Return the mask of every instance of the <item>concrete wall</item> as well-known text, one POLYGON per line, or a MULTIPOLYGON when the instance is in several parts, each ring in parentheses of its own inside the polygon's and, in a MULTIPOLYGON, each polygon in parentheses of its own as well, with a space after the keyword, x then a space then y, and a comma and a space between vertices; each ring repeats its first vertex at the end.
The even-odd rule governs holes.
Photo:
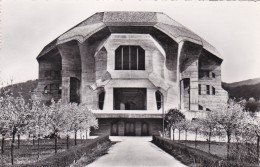
POLYGON ((111 134, 111 125, 112 123, 116 123, 118 126, 118 135, 120 136, 124 136, 125 134, 125 123, 130 121, 134 123, 134 127, 135 135, 137 136, 141 136, 142 129, 141 128, 143 122, 149 125, 148 126, 149 135, 159 135, 159 131, 162 131, 162 119, 116 119, 108 118, 106 119, 98 119, 99 127, 99 129, 94 130, 94 129, 92 130, 90 135, 96 136, 104 134, 111 134))

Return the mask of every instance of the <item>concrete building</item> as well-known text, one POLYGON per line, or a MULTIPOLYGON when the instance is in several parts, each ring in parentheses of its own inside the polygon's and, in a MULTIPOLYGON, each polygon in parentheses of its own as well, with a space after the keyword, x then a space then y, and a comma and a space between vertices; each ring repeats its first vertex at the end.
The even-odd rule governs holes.
POLYGON ((43 48, 37 58, 39 65, 39 81, 36 94, 45 102, 49 102, 51 98, 60 99, 65 103, 71 102, 84 103, 94 112, 99 120, 99 129, 93 132, 94 136, 108 132, 112 135, 147 135, 158 134, 162 129, 162 111, 172 108, 178 108, 191 118, 202 112, 215 109, 227 100, 227 93, 221 88, 221 68, 222 58, 215 48, 196 34, 162 13, 148 12, 104 12, 95 14, 64 33, 43 48))

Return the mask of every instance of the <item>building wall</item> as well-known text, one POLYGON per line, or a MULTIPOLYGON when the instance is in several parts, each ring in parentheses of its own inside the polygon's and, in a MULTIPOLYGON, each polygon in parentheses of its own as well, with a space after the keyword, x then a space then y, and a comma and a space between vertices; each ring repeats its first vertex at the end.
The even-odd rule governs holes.
POLYGON ((134 125, 134 130, 135 136, 141 136, 142 134, 142 123, 146 123, 148 126, 148 130, 149 134, 147 135, 159 135, 159 131, 162 131, 162 119, 137 119, 139 118, 131 119, 132 118, 124 119, 119 119, 111 118, 101 119, 102 118, 98 119, 99 127, 98 129, 94 130, 94 129, 92 130, 90 135, 97 136, 104 134, 111 134, 111 127, 112 123, 116 123, 118 126, 118 136, 124 136, 125 134, 126 122, 132 122, 134 125))

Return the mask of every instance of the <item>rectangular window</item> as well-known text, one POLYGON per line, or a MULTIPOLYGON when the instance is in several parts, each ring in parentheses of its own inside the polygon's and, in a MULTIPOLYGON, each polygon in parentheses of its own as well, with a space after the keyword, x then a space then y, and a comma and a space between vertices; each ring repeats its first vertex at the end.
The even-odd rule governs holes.
POLYGON ((201 95, 201 84, 199 84, 198 87, 198 94, 201 95))
POLYGON ((206 94, 209 95, 210 95, 210 86, 208 85, 206 85, 206 94))
POLYGON ((215 89, 216 88, 212 87, 212 95, 215 95, 215 89))
POLYGON ((215 78, 215 73, 212 72, 212 78, 215 78))
POLYGON ((145 51, 139 46, 121 46, 117 48, 115 52, 115 70, 145 70, 145 51))

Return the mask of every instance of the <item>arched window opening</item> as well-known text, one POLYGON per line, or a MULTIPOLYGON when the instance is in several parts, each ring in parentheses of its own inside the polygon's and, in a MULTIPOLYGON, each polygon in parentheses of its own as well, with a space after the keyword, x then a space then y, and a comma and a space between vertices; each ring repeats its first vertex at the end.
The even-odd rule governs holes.
POLYGON ((155 96, 156 98, 157 110, 161 109, 162 105, 162 101, 163 103, 162 99, 163 97, 161 96, 163 96, 161 92, 160 91, 156 91, 155 96))
POLYGON ((139 46, 121 46, 117 48, 115 52, 115 70, 145 70, 145 51, 139 46))
POLYGON ((99 109, 102 110, 103 110, 104 105, 105 93, 103 90, 99 95, 99 109))

